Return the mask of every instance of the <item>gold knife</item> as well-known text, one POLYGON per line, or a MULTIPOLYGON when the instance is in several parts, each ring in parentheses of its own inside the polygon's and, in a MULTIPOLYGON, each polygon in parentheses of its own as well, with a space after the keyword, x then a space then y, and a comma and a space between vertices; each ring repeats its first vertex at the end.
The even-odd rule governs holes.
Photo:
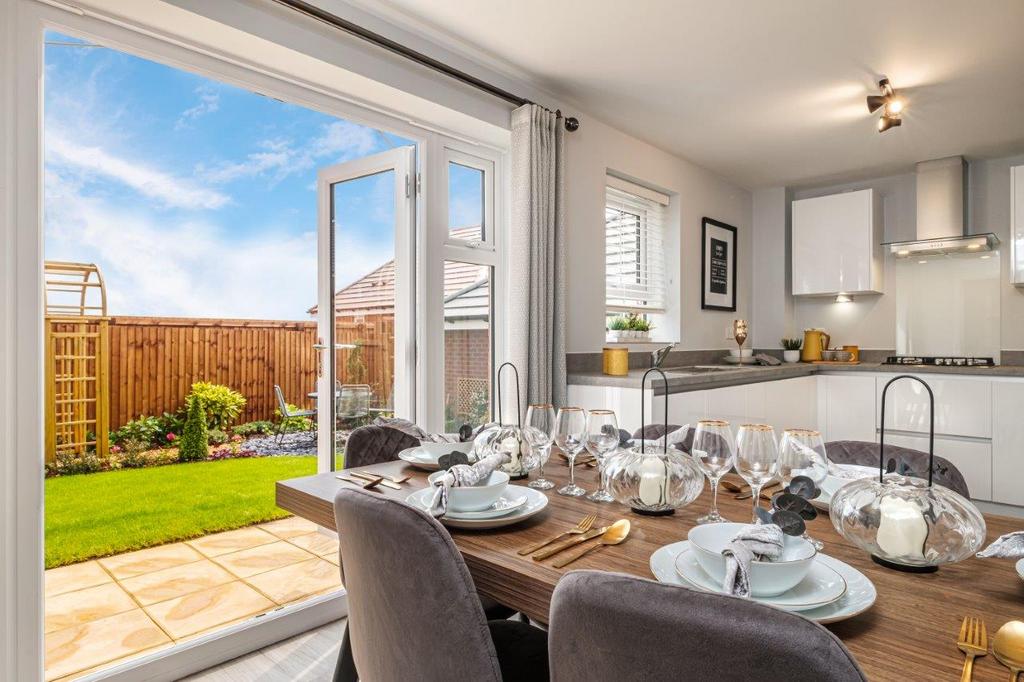
POLYGON ((609 528, 606 526, 597 529, 593 529, 583 534, 557 544, 547 549, 542 550, 533 554, 532 557, 536 562, 550 557, 569 548, 603 534, 609 528))
POLYGON ((369 480, 381 479, 379 485, 397 490, 402 490, 401 486, 386 478, 379 476, 372 475, 362 472, 351 471, 349 473, 353 476, 364 479, 369 480))
POLYGON ((381 481, 375 478, 368 481, 363 480, 340 475, 336 475, 335 477, 340 480, 362 487, 364 489, 380 493, 381 491, 377 489, 377 487, 381 481))

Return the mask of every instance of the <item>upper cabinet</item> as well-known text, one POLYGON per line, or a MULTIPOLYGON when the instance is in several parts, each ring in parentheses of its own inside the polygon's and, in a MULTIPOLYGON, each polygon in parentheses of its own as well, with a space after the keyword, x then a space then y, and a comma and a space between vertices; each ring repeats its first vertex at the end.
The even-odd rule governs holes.
POLYGON ((882 217, 880 197, 870 189, 792 201, 792 295, 822 295, 882 293, 883 258, 882 241, 882 217))
POLYGON ((1024 166, 1011 167, 1011 282, 1018 286, 1024 286, 1024 166))

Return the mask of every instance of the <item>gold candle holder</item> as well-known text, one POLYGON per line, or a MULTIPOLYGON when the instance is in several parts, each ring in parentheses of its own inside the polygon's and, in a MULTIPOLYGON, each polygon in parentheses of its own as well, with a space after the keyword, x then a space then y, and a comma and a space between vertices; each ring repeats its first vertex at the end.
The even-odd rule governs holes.
POLYGON ((628 348, 621 347, 605 347, 603 350, 603 374, 613 376, 624 376, 628 375, 629 369, 629 353, 628 348))

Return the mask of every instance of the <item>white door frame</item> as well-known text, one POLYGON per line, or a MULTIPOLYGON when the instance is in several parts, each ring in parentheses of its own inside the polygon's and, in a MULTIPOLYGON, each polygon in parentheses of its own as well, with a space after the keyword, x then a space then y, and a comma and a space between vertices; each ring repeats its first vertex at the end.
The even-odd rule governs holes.
MULTIPOLYGON (((389 171, 394 171, 395 287, 394 336, 395 355, 393 405, 397 416, 416 422, 415 388, 416 374, 415 271, 416 267, 415 146, 405 146, 324 168, 318 170, 318 332, 326 348, 321 350, 323 371, 318 379, 318 396, 333 395, 336 375, 334 344, 335 316, 334 298, 337 288, 333 270, 336 235, 332 219, 332 187, 336 184, 389 171)), ((328 403, 329 414, 318 416, 318 472, 334 470, 335 400, 328 403)))

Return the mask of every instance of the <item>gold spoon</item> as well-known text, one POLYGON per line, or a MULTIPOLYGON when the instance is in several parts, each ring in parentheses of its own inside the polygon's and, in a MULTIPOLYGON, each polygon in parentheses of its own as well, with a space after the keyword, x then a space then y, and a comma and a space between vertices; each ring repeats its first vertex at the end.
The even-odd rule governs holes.
POLYGON ((553 564, 554 567, 559 568, 563 567, 592 551, 598 548, 611 545, 616 545, 625 540, 630 531, 630 521, 625 519, 620 519, 610 526, 601 537, 598 543, 577 551, 557 560, 553 564))
POLYGON ((1003 624, 995 634, 992 647, 994 656, 1011 671, 1009 682, 1016 682, 1019 674, 1024 668, 1024 622, 1014 620, 1003 624))

